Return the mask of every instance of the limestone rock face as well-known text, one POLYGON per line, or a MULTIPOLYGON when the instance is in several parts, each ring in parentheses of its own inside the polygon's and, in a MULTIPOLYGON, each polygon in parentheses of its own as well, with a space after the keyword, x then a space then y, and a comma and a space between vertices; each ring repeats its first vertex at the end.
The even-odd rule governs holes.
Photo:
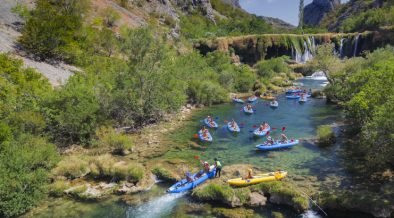
POLYGON ((267 199, 263 194, 256 192, 251 192, 249 195, 249 202, 250 206, 255 207, 261 206, 265 206, 267 201, 267 199))
POLYGON ((239 1, 240 0, 223 0, 221 1, 232 6, 235 8, 241 8, 239 1))
POLYGON ((307 5, 304 9, 304 24, 307 25, 314 26, 319 25, 324 16, 329 12, 335 9, 336 6, 340 5, 340 0, 313 0, 313 2, 307 5))

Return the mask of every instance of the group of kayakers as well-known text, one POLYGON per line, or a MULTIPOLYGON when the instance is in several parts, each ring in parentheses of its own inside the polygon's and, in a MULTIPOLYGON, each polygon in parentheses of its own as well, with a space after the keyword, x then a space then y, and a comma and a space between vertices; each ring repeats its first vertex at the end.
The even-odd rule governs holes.
MULTIPOLYGON (((269 134, 266 138, 266 143, 264 144, 269 145, 274 145, 275 143, 275 141, 269 134)), ((287 136, 283 133, 281 134, 281 138, 280 140, 276 140, 282 143, 284 143, 288 141, 288 140, 287 136)))

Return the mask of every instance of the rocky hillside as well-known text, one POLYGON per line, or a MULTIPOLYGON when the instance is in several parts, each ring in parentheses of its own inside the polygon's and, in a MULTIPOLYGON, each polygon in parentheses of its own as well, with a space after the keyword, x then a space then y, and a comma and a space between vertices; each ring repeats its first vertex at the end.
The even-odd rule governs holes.
POLYGON ((309 26, 315 26, 319 25, 324 16, 328 13, 334 10, 334 9, 340 5, 340 0, 313 0, 313 2, 307 5, 304 9, 304 24, 305 24, 309 26))

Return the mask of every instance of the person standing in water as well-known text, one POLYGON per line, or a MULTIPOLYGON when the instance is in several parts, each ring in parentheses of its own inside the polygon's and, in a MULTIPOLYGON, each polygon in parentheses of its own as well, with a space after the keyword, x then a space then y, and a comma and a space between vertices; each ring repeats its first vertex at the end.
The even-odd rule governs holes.
POLYGON ((214 165, 216 169, 215 178, 218 176, 220 178, 222 166, 220 162, 217 158, 214 158, 214 165))

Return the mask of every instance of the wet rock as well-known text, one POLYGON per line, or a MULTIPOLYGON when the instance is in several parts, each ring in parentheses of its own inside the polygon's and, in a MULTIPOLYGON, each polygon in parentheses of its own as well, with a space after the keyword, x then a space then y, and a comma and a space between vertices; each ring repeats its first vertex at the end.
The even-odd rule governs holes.
POLYGON ((253 207, 263 206, 266 205, 267 198, 264 195, 257 192, 251 192, 249 195, 249 205, 253 207))

